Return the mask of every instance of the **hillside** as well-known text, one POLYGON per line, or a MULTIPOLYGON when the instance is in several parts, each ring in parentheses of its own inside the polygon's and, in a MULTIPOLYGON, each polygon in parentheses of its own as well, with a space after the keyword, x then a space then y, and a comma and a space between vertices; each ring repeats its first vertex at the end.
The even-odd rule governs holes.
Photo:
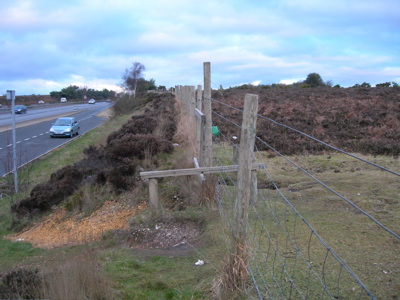
MULTIPOLYGON (((391 155, 397 157, 400 152, 400 88, 383 87, 379 88, 286 88, 264 89, 255 87, 250 89, 231 89, 213 92, 213 98, 239 109, 243 108, 243 101, 245 93, 259 94, 259 115, 300 131, 324 142, 349 152, 377 155, 391 155)), ((318 154, 328 150, 328 148, 313 142, 307 138, 265 119, 258 117, 257 135, 280 152, 284 154, 318 154)), ((240 125, 242 113, 213 101, 213 110, 240 125)), ((239 134, 234 126, 217 117, 213 116, 213 121, 223 133, 230 136, 239 134)), ((266 149, 264 145, 258 144, 259 149, 266 149)))
MULTIPOLYGON (((59 99, 55 99, 48 95, 16 95, 15 99, 15 103, 21 105, 25 105, 27 106, 34 105, 38 104, 38 101, 41 100, 45 102, 46 103, 54 103, 58 102, 59 99)), ((3 107, 11 106, 11 102, 7 101, 5 96, 0 96, 0 105, 1 103, 3 107)))

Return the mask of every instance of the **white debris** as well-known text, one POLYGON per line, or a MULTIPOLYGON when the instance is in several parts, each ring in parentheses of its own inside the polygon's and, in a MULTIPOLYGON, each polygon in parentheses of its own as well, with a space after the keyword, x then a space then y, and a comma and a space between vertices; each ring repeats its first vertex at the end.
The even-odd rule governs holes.
POLYGON ((161 226, 155 225, 155 229, 158 230, 160 227, 161 226))
POLYGON ((194 264, 198 266, 200 265, 204 265, 204 261, 203 260, 199 260, 194 264))
POLYGON ((362 194, 359 193, 356 195, 360 196, 362 194))
POLYGON ((16 242, 23 241, 25 240, 22 238, 19 239, 17 239, 16 242))

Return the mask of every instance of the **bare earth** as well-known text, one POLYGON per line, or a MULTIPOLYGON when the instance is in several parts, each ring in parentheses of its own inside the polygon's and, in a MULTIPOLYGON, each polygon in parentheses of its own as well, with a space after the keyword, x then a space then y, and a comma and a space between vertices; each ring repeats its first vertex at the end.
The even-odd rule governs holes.
POLYGON ((147 208, 147 204, 143 203, 135 207, 130 207, 123 203, 112 201, 108 201, 103 206, 88 217, 78 218, 76 216, 66 217, 66 213, 64 209, 57 209, 47 218, 43 221, 34 224, 25 231, 5 237, 14 241, 24 241, 29 242, 36 247, 48 249, 87 243, 100 240, 105 232, 109 230, 124 229, 128 229, 129 223, 129 219, 135 215, 143 211, 147 208))

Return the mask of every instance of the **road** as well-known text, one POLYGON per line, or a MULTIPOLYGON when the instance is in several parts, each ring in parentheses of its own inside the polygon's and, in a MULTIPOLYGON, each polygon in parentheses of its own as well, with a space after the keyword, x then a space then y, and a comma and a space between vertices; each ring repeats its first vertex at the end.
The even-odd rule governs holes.
MULTIPOLYGON (((15 115, 16 119, 16 134, 17 166, 23 165, 71 140, 70 138, 49 138, 49 130, 52 124, 58 117, 65 116, 72 116, 76 117, 80 124, 80 135, 92 129, 105 122, 108 119, 96 116, 102 111, 110 107, 111 103, 102 102, 98 102, 94 105, 84 104, 46 107, 28 110, 27 114, 15 115)), ((3 110, 0 114, 0 176, 3 176, 13 169, 12 125, 11 124, 12 120, 11 113, 3 110)))

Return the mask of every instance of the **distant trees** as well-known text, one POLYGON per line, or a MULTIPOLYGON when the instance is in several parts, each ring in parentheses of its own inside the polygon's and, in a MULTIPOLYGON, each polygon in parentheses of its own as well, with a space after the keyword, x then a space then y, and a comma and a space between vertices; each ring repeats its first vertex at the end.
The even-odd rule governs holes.
POLYGON ((111 90, 106 89, 100 90, 102 91, 92 89, 88 89, 87 86, 81 87, 79 87, 75 85, 71 85, 68 87, 64 88, 60 91, 54 91, 50 92, 50 96, 56 99, 58 99, 62 97, 64 97, 68 99, 84 99, 85 95, 88 98, 100 99, 115 98, 116 94, 116 92, 111 90))
MULTIPOLYGON (((244 84, 239 86, 233 87, 239 89, 255 89, 259 88, 263 89, 278 88, 309 88, 320 87, 339 88, 343 88, 338 84, 334 84, 332 80, 328 80, 324 82, 322 78, 319 74, 314 72, 307 75, 307 77, 304 81, 302 80, 288 84, 279 83, 267 84, 266 85, 260 84, 256 86, 249 84, 244 84)), ((395 82, 385 82, 383 83, 376 84, 376 87, 393 87, 398 88, 399 84, 395 82)), ((364 82, 361 84, 356 84, 351 87, 353 88, 371 88, 372 86, 369 82, 364 82)), ((222 89, 222 85, 220 85, 220 89, 222 89)))
POLYGON ((371 86, 371 84, 366 82, 364 82, 360 85, 361 84, 356 84, 352 87, 355 88, 360 88, 358 87, 366 88, 370 88, 371 86))
POLYGON ((130 68, 125 69, 125 71, 122 77, 122 80, 121 87, 128 90, 133 91, 135 98, 139 79, 143 79, 143 73, 145 69, 144 65, 138 62, 134 62, 130 68))
POLYGON ((376 87, 397 87, 399 86, 398 83, 394 82, 388 82, 384 83, 376 84, 376 87))
POLYGON ((147 90, 153 90, 157 89, 154 79, 146 80, 143 75, 143 71, 146 69, 145 66, 138 62, 134 62, 130 68, 126 68, 122 76, 122 81, 119 85, 126 90, 133 91, 134 97, 139 93, 146 93, 147 90))
POLYGON ((326 86, 326 85, 319 74, 317 73, 309 73, 305 81, 304 80, 304 84, 308 84, 311 87, 321 87, 326 86))

